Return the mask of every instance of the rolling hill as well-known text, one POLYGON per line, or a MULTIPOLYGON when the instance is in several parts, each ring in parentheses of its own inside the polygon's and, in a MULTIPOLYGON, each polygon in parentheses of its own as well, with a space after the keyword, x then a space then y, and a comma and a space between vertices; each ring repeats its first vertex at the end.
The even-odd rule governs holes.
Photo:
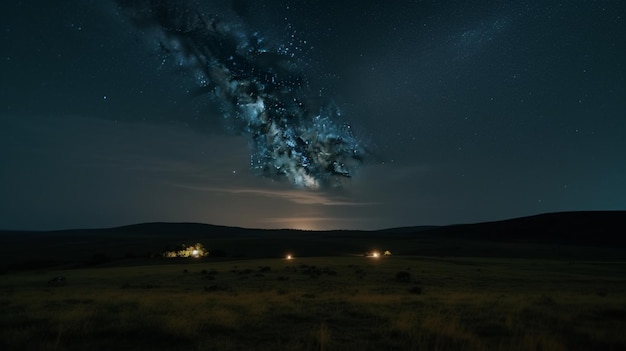
POLYGON ((195 223, 148 223, 101 229, 80 229, 56 231, 0 231, 0 265, 12 269, 30 269, 65 264, 99 264, 104 262, 154 258, 166 249, 184 244, 202 243, 208 248, 212 259, 227 257, 231 259, 267 257, 281 257, 288 252, 301 256, 361 255, 370 250, 389 250, 398 255, 500 257, 531 257, 553 259, 598 259, 603 260, 626 259, 626 211, 586 211, 550 213, 499 221, 434 227, 428 226, 395 228, 373 231, 336 230, 332 231, 268 230, 228 227, 195 223))

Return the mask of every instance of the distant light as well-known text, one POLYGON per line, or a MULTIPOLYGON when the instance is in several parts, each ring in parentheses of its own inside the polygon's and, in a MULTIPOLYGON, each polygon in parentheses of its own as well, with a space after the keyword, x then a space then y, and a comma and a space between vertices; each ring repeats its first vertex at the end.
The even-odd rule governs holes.
POLYGON ((293 259, 293 256, 291 254, 287 254, 289 255, 286 255, 286 259, 289 260, 293 259))
POLYGON ((378 258, 380 255, 380 253, 376 251, 372 252, 371 256, 375 258, 378 258))
POLYGON ((199 251, 195 249, 192 251, 192 256, 197 257, 198 257, 199 251))

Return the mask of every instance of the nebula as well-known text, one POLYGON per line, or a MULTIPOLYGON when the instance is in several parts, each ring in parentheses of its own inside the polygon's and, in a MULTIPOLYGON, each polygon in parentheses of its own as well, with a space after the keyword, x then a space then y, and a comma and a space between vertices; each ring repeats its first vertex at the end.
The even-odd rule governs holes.
MULTIPOLYGON (((198 85, 193 90, 194 95, 208 95, 216 103, 231 129, 248 138, 251 151, 250 167, 256 174, 273 178, 286 178, 297 187, 306 188, 334 187, 342 185, 342 180, 352 177, 365 158, 365 149, 353 133, 349 124, 343 121, 338 107, 313 92, 306 74, 307 66, 302 56, 303 49, 293 42, 278 44, 247 28, 241 16, 227 19, 214 13, 208 14, 192 3, 185 1, 133 0, 117 0, 118 6, 137 27, 157 33, 159 49, 192 76, 198 85)), ((242 14, 240 3, 235 2, 235 11, 242 14)))

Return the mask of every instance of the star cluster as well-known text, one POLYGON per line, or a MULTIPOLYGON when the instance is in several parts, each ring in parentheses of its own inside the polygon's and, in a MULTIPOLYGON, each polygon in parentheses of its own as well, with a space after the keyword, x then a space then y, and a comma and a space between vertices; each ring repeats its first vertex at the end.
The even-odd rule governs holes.
POLYGON ((189 7, 186 2, 150 1, 117 1, 138 27, 156 29, 160 37, 158 45, 162 53, 173 58, 176 64, 187 69, 194 77, 198 85, 193 94, 210 94, 233 129, 250 139, 251 150, 251 168, 259 174, 269 177, 285 177, 298 187, 315 188, 340 185, 342 178, 351 177, 363 159, 365 152, 347 123, 341 121, 339 108, 331 103, 314 99, 302 66, 306 66, 302 58, 297 55, 303 51, 292 39, 288 44, 273 45, 257 32, 249 33, 244 24, 233 21, 229 22, 214 15, 205 15, 199 8, 189 7))

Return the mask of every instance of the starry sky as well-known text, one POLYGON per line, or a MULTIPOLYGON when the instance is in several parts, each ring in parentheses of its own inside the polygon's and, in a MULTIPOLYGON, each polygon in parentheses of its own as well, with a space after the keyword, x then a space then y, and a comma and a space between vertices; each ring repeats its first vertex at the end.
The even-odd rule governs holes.
MULTIPOLYGON (((108 227, 151 221, 194 222, 255 228, 341 229, 374 229, 418 225, 440 225, 498 220, 548 212, 578 210, 626 210, 626 4, 621 1, 355 1, 254 1, 250 0, 186 1, 204 19, 219 19, 218 23, 275 48, 291 48, 288 69, 307 79, 307 98, 337 107, 331 120, 363 148, 363 158, 340 183, 312 188, 295 184, 286 176, 255 171, 251 165, 254 152, 249 138, 235 127, 212 90, 198 84, 198 77, 163 43, 154 27, 133 22, 124 5, 148 8, 150 1, 33 0, 1 2, 0 6, 0 229, 41 230, 108 227)), ((276 62, 265 60, 263 65, 284 65, 282 58, 276 62)), ((175 1, 152 1, 166 8, 175 1)))

